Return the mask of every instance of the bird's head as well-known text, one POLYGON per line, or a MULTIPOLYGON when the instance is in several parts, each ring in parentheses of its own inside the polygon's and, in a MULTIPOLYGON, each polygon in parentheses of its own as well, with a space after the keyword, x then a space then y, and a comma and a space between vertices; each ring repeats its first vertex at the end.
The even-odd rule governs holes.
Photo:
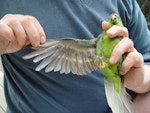
POLYGON ((117 25, 118 24, 120 20, 118 19, 120 19, 118 14, 115 13, 110 15, 110 20, 113 25, 117 25))

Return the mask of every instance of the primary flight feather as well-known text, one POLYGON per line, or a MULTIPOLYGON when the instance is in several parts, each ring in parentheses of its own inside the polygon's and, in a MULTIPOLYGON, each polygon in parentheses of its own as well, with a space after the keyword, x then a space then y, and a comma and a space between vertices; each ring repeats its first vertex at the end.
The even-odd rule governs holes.
MULTIPOLYGON (((121 57, 118 63, 113 65, 109 63, 109 60, 112 52, 114 48, 119 42, 121 40, 119 37, 111 38, 108 37, 105 30, 104 30, 102 34, 101 34, 96 38, 89 40, 83 40, 74 38, 52 39, 48 39, 45 43, 40 45, 37 50, 23 56, 24 59, 29 59, 34 57, 33 62, 40 62, 40 63, 36 68, 35 70, 38 71, 45 69, 45 72, 55 71, 53 72, 59 71, 60 73, 64 73, 66 74, 71 73, 79 75, 85 75, 99 68, 100 68, 104 76, 104 81, 106 96, 108 103, 108 104, 112 110, 113 113, 134 113, 133 107, 132 104, 130 97, 127 93, 125 88, 122 82, 121 81, 121 75, 119 74, 119 70, 123 61, 123 57, 121 57)), ((111 14, 108 21, 109 28, 113 26, 114 25, 123 26, 122 22, 121 21, 119 15, 115 14, 111 14)))

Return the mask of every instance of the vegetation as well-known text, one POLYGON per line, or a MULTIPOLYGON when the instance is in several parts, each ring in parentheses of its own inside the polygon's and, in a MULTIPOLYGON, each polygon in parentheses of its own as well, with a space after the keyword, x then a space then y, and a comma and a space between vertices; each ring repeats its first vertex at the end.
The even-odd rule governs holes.
POLYGON ((140 7, 146 18, 148 24, 149 30, 150 28, 150 0, 137 0, 138 4, 139 2, 140 7))

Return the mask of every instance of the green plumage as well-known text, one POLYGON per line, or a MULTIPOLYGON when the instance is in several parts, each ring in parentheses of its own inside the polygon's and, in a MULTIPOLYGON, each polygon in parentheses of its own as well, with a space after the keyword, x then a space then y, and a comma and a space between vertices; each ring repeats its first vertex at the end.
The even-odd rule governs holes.
MULTIPOLYGON (((89 40, 83 40, 75 38, 52 39, 47 39, 45 43, 40 45, 39 46, 36 51, 34 51, 22 57, 25 59, 29 59, 34 57, 33 62, 34 60, 34 63, 40 62, 36 68, 35 71, 40 71, 45 68, 45 72, 49 72, 53 71, 55 72, 59 71, 61 73, 66 73, 64 74, 72 73, 78 75, 84 75, 100 68, 104 76, 104 84, 107 101, 109 106, 112 110, 113 113, 134 113, 131 100, 130 101, 130 96, 127 94, 124 86, 121 82, 121 77, 119 73, 123 59, 122 56, 120 59, 118 63, 114 65, 110 64, 109 61, 112 52, 114 48, 119 42, 121 38, 117 37, 113 38, 109 38, 106 34, 106 31, 102 31, 104 32, 97 37, 89 40)), ((113 14, 109 16, 108 24, 109 28, 115 25, 119 26, 123 26, 121 21, 118 15, 117 14, 113 14)))
MULTIPOLYGON (((102 38, 99 39, 96 45, 96 53, 98 57, 100 60, 100 66, 99 66, 106 79, 106 80, 110 81, 114 83, 114 87, 117 92, 120 93, 121 87, 121 77, 118 70, 121 65, 122 61, 122 57, 120 60, 117 64, 113 65, 109 63, 109 60, 111 56, 111 54, 115 46, 119 43, 120 39, 121 38, 115 37, 117 38, 109 38, 106 33, 106 31, 103 31, 103 33, 102 38)), ((111 14, 108 22, 109 28, 113 26, 114 25, 123 26, 121 21, 118 15, 116 14, 111 14)))

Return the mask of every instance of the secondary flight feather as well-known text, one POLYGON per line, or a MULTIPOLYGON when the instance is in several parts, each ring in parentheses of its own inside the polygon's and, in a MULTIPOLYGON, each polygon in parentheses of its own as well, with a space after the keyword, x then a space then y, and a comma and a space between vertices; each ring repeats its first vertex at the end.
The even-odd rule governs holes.
MULTIPOLYGON (((112 52, 115 46, 120 42, 121 38, 117 37, 113 38, 109 38, 107 35, 105 29, 102 34, 101 34, 96 38, 89 40, 83 40, 74 38, 52 39, 48 39, 45 43, 40 45, 36 50, 28 54, 23 56, 24 59, 28 59, 33 58, 33 62, 39 62, 41 63, 37 66, 35 70, 38 71, 45 69, 45 72, 49 72, 52 71, 56 72, 59 71, 60 73, 64 73, 66 74, 71 73, 79 75, 86 75, 86 74, 98 69, 99 68, 102 72, 104 76, 104 81, 106 96, 108 103, 108 104, 112 110, 113 113, 134 113, 132 102, 129 95, 128 95, 124 86, 121 80, 121 75, 119 74, 119 70, 123 61, 123 55, 120 59, 118 63, 113 65, 109 63, 109 60, 112 52)), ((114 25, 123 26, 123 25, 118 14, 111 14, 108 20, 108 22, 109 28, 113 26, 114 25)))

